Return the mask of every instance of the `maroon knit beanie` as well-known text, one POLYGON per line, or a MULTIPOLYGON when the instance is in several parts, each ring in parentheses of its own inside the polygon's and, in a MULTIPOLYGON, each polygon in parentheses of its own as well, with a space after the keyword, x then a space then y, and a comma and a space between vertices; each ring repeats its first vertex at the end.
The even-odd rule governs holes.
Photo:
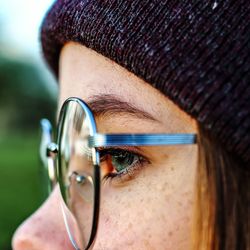
POLYGON ((84 45, 113 60, 157 88, 181 108, 202 124, 228 151, 232 152, 249 165, 250 159, 250 7, 249 0, 215 0, 211 1, 189 0, 57 0, 49 11, 42 25, 41 37, 44 56, 54 73, 58 75, 58 61, 61 48, 68 41, 74 41, 84 45))

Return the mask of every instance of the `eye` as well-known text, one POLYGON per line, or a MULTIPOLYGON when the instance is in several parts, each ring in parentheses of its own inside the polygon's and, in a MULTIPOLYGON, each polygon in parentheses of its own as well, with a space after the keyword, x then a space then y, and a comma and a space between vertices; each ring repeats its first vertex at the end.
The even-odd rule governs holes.
POLYGON ((121 172, 139 162, 140 161, 140 157, 137 155, 127 151, 119 150, 114 151, 109 153, 111 154, 107 155, 106 155, 108 159, 108 163, 111 164, 112 164, 113 169, 117 172, 121 172))
POLYGON ((99 150, 101 159, 101 168, 103 173, 104 171, 104 179, 112 178, 116 178, 118 177, 124 181, 130 179, 135 175, 137 171, 147 163, 149 163, 149 162, 146 158, 139 154, 131 151, 122 149, 114 148, 109 148, 105 149, 99 150))

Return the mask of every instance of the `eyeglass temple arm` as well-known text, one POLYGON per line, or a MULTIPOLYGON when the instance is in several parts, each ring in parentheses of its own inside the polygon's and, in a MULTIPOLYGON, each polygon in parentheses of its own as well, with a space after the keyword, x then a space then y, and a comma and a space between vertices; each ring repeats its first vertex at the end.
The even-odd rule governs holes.
POLYGON ((40 157, 43 163, 43 164, 46 168, 50 182, 49 185, 50 185, 49 190, 50 191, 52 190, 56 183, 56 173, 55 160, 55 156, 58 152, 58 145, 53 142, 52 141, 52 126, 48 119, 42 119, 40 123, 42 132, 41 138, 40 151, 40 157))
POLYGON ((89 147, 115 146, 138 146, 169 145, 175 145, 192 144, 196 144, 197 142, 197 135, 195 134, 96 134, 92 136, 89 136, 89 147))
POLYGON ((42 119, 40 122, 41 129, 42 133, 41 135, 40 152, 40 157, 42 161, 44 166, 48 165, 47 164, 47 160, 48 154, 47 149, 48 143, 49 145, 52 141, 52 127, 50 121, 46 119, 42 119))

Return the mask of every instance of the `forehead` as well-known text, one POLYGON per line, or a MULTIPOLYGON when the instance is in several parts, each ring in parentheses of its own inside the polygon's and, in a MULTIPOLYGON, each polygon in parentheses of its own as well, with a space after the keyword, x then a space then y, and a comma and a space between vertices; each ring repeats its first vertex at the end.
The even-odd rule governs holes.
POLYGON ((96 52, 81 45, 72 42, 65 45, 61 52, 59 74, 60 89, 59 106, 61 106, 64 100, 71 96, 78 97, 86 101, 96 95, 110 95, 117 96, 120 100, 125 101, 134 106, 146 111, 163 124, 171 124, 171 127, 175 130, 167 132, 196 132, 196 123, 184 112, 180 109, 166 97, 147 83, 114 62, 97 53, 96 52))

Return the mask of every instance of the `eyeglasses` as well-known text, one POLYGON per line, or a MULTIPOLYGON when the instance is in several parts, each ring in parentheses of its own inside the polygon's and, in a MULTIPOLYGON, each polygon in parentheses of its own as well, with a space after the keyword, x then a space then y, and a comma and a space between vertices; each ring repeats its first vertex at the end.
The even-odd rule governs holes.
MULTIPOLYGON (((42 131, 42 139, 40 147, 40 155, 43 163, 48 173, 50 181, 49 185, 51 191, 58 181, 63 203, 61 204, 63 217, 69 238, 75 249, 90 249, 94 242, 97 230, 100 204, 100 196, 102 165, 102 151, 111 149, 113 147, 132 146, 147 146, 196 144, 196 134, 101 134, 97 132, 94 116, 90 109, 85 102, 78 98, 73 97, 66 100, 61 108, 57 130, 57 143, 53 143, 52 129, 48 120, 43 119, 41 123, 42 131)), ((129 172, 128 168, 122 169, 118 163, 122 162, 129 163, 135 161, 140 161, 139 157, 131 159, 130 155, 119 152, 113 160, 117 165, 116 172, 124 174, 125 171, 129 172)))

